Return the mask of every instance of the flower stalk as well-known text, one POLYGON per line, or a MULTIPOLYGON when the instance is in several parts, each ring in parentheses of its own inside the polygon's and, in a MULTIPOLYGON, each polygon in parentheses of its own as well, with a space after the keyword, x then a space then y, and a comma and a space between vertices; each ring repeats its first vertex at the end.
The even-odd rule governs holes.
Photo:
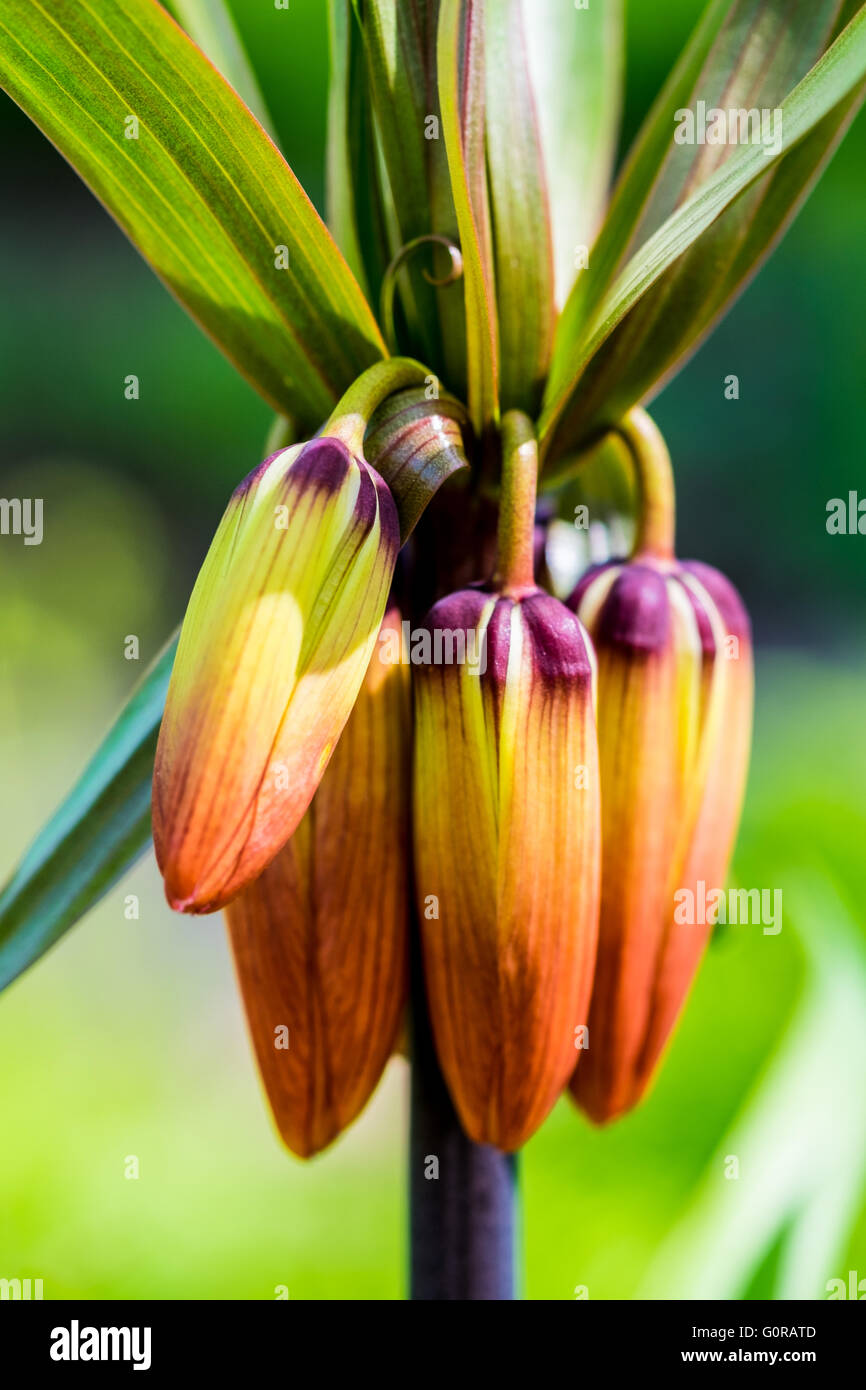
POLYGON ((616 429, 629 451, 634 466, 638 491, 638 524, 631 558, 652 558, 664 562, 672 560, 674 553, 675 525, 675 496, 673 471, 667 446, 658 427, 645 410, 636 406, 624 418, 616 429))
POLYGON ((502 421, 502 483, 498 532, 498 565, 497 580, 505 594, 516 598, 534 588, 534 528, 538 473, 538 448, 531 420, 522 411, 507 412, 502 421))
POLYGON ((341 398, 323 430, 323 434, 340 439, 354 455, 363 455, 364 438, 370 418, 389 396, 407 388, 423 386, 431 374, 428 369, 410 358, 394 357, 377 363, 362 373, 341 398))

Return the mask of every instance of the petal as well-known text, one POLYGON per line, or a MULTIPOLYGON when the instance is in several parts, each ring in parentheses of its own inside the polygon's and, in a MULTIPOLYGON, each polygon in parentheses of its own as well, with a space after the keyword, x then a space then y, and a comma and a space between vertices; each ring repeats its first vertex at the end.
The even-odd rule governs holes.
MULTIPOLYGON (((256 882, 244 890, 226 909, 229 934, 259 1068, 278 1129, 288 1147, 304 1158, 324 1148, 353 1120, 369 1099, 399 1038, 407 999, 408 779, 409 695, 407 666, 390 661, 391 646, 377 644, 362 690, 312 803, 292 838, 256 882)), ((399 612, 389 611, 382 632, 399 632, 399 612)))
MULTIPOLYGON (((628 1107, 651 1005, 656 960, 667 914, 667 891, 679 815, 677 691, 678 675, 671 607, 665 578, 647 566, 629 565, 619 572, 589 627, 595 640, 598 665, 598 731, 602 802, 602 883, 598 956, 589 1022, 589 1041, 571 1085, 581 1106, 598 1122, 608 1121, 628 1107)), ((581 599, 580 614, 592 615, 595 601, 591 585, 581 599)), ((595 582, 605 584, 607 574, 595 582)))
MULTIPOLYGON (((683 565, 685 584, 698 580, 692 592, 697 608, 707 619, 702 625, 704 690, 701 742, 705 744, 706 765, 698 804, 688 831, 688 842, 674 866, 671 904, 681 900, 674 895, 687 889, 694 903, 706 900, 706 895, 725 886, 730 858, 742 808, 750 753, 754 680, 749 620, 735 590, 722 575, 704 565, 683 565)), ((681 1011, 712 930, 712 922, 677 921, 677 913, 670 913, 659 959, 653 1005, 637 1076, 635 1100, 647 1086, 681 1011)))

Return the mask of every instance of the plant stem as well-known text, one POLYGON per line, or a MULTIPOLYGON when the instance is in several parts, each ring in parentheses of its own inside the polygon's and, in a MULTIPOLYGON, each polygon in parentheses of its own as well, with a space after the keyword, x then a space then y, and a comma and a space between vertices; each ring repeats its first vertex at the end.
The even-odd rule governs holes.
POLYGON ((514 1247, 516 1176, 516 1159, 491 1147, 475 1145, 463 1134, 437 1063, 427 1010, 415 931, 412 999, 413 1015, 411 1120, 410 1129, 410 1215, 411 1299, 416 1300, 506 1301, 514 1299, 514 1247))
POLYGON ((392 357, 377 363, 362 373, 339 401, 323 430, 323 434, 339 438, 354 455, 362 455, 365 432, 371 416, 382 402, 394 393, 412 386, 423 386, 432 375, 428 368, 410 358, 392 357))
POLYGON ((534 588, 534 531, 538 468, 538 448, 532 423, 528 416, 517 410, 508 412, 503 418, 501 428, 502 450, 502 477, 498 539, 498 556, 497 579, 505 592, 519 593, 534 588))
POLYGON ((643 555, 665 560, 673 559, 674 552, 675 518, 675 490, 670 456, 662 435, 652 419, 642 408, 636 407, 629 412, 616 429, 630 450, 636 473, 639 496, 639 517, 633 552, 634 558, 643 555))

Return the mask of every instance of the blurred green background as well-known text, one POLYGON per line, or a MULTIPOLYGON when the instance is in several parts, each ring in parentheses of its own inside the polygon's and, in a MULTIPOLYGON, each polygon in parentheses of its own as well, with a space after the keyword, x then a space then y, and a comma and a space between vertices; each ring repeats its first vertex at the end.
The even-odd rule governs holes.
MULTIPOLYGON (((862 409, 866 123, 861 116, 780 250, 708 344, 653 408, 670 443, 679 482, 681 551, 721 565, 740 586, 755 621, 759 671, 755 753, 734 875, 742 885, 783 889, 785 926, 778 936, 739 926, 718 933, 654 1093, 636 1115, 597 1133, 563 1101, 522 1157, 526 1297, 824 1297, 828 1279, 866 1276, 866 862, 866 666, 864 660, 866 538, 826 534, 826 502, 863 484, 866 418, 862 409), (724 377, 740 376, 740 401, 724 400, 724 377)), ((271 1298, 280 1284, 295 1298, 398 1298, 405 1292, 405 1062, 394 1061, 369 1110, 327 1155, 306 1166, 282 1153, 269 1123, 249 1053, 221 922, 171 916, 150 857, 0 1002, 0 1277, 43 1277, 47 1297, 271 1298), (139 919, 128 919, 127 895, 139 897, 139 919), (139 1179, 125 1178, 130 1155, 139 1158, 139 1179)), ((5 98, 0 106, 5 215, 0 226, 0 495, 45 498, 44 544, 0 538, 0 762, 2 782, 0 874, 5 876, 76 775, 127 692, 176 621, 229 490, 261 455, 270 413, 177 307, 72 172, 5 98), (140 377, 140 400, 123 399, 126 374, 140 377), (124 660, 126 635, 139 636, 141 661, 124 660)), ((321 207, 327 48, 321 0, 292 0, 290 12, 243 4, 237 10, 290 163, 321 207)), ((701 4, 631 2, 623 144, 628 144, 701 4)))

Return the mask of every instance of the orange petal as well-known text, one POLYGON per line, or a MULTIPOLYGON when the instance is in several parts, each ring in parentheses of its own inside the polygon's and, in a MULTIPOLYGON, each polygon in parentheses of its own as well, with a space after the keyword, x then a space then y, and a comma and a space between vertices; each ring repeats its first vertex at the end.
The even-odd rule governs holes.
POLYGON ((426 630, 485 634, 486 646, 483 675, 468 665, 428 665, 417 667, 414 787, 416 881, 428 1001, 439 1060, 464 1129, 472 1140, 512 1151, 524 1143, 547 1115, 573 1069, 579 1029, 586 1025, 597 929, 599 858, 599 786, 589 658, 584 631, 564 606, 540 591, 518 602, 465 590, 434 606, 426 630))
MULTIPOLYGON (((705 565, 688 565, 684 583, 698 581, 695 599, 710 621, 702 625, 703 647, 703 727, 700 735, 708 741, 703 785, 687 843, 672 870, 671 902, 677 903, 677 894, 686 889, 696 904, 715 889, 724 889, 742 806, 750 753, 754 683, 750 625, 739 596, 725 578, 705 565), (718 702, 715 713, 711 707, 711 700, 718 702)), ((678 1018, 712 931, 712 922, 678 922, 676 910, 667 917, 666 932, 657 967, 653 1004, 636 1078, 635 1101, 646 1088, 678 1018)))
POLYGON ((604 587, 604 603, 598 607, 590 585, 578 610, 588 618, 598 660, 598 731, 602 802, 602 880, 598 957, 590 1011, 588 1047, 582 1054, 571 1086, 581 1105, 599 1123, 612 1118, 628 1106, 651 1005, 656 958, 664 927, 669 869, 676 837, 679 793, 677 703, 679 669, 674 642, 674 627, 666 578, 648 566, 630 565, 594 580, 604 587))
MULTIPOLYGON (((258 1064, 277 1126, 288 1147, 304 1158, 324 1148, 356 1117, 374 1090, 399 1036, 407 999, 408 728, 409 718, 407 666, 388 663, 377 645, 359 697, 310 808, 290 841, 256 882, 242 892, 226 909, 229 934, 258 1064)), ((399 613, 387 614, 382 631, 399 629, 399 613)))

